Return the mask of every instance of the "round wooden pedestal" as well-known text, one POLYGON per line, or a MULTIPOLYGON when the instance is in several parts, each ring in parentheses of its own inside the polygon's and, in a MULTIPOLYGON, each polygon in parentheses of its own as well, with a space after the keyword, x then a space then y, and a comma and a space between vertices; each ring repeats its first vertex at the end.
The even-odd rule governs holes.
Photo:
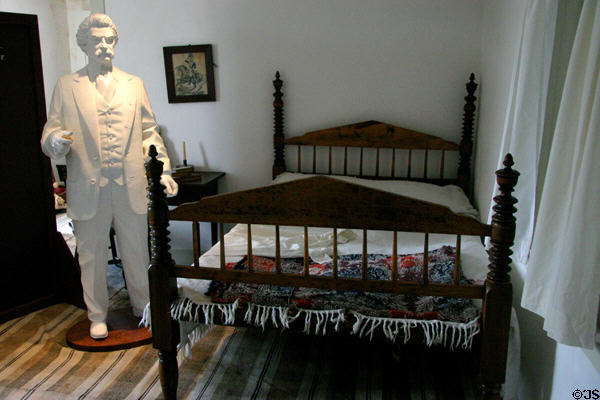
POLYGON ((81 321, 72 327, 67 333, 67 344, 74 349, 93 352, 101 352, 118 350, 132 348, 151 343, 152 339, 152 335, 148 328, 138 326, 140 320, 132 315, 130 309, 120 309, 122 310, 110 311, 107 318, 108 334, 107 338, 99 340, 92 339, 89 334, 90 325, 90 321, 87 319, 81 321))

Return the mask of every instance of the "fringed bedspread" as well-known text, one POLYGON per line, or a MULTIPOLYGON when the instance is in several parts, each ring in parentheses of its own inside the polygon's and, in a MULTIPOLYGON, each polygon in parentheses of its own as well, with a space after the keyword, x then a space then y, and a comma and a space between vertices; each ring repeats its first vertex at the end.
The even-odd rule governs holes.
MULTIPOLYGON (((210 324, 234 324, 238 307, 245 305, 244 323, 264 328, 268 326, 288 328, 296 320, 304 323, 304 332, 308 334, 325 334, 329 330, 337 331, 341 323, 346 322, 352 324, 352 332, 358 336, 372 338, 378 331, 391 341, 402 340, 405 344, 417 329, 421 329, 426 345, 442 345, 451 349, 471 347, 473 338, 479 331, 479 307, 470 299, 383 293, 355 292, 344 292, 332 290, 212 281, 207 294, 213 302, 208 304, 198 304, 187 298, 181 298, 171 305, 171 314, 175 319, 210 324)), ((453 282, 453 271, 456 252, 454 247, 444 246, 428 252, 429 282, 447 285, 453 282)), ((422 281, 423 253, 398 255, 398 280, 418 282, 422 281)), ((392 272, 392 257, 384 254, 368 254, 368 274, 369 280, 390 280, 392 272)), ((338 278, 361 279, 362 255, 341 255, 338 260, 338 278)), ((282 273, 302 274, 304 266, 302 258, 281 258, 282 273)), ((264 272, 275 272, 275 258, 253 255, 253 270, 264 272)), ((315 263, 310 260, 310 276, 332 276, 332 262, 315 263)), ((227 269, 248 270, 248 256, 237 262, 225 264, 227 269)), ((460 284, 472 283, 463 276, 460 284)))

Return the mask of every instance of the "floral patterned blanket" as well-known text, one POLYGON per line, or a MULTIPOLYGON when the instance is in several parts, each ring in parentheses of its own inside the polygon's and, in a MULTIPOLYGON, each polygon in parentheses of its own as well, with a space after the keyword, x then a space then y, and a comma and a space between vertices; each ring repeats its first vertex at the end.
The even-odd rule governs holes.
MULTIPOLYGON (((212 281, 207 294, 216 303, 232 303, 237 300, 265 306, 283 306, 305 310, 329 310, 342 309, 373 317, 403 318, 421 320, 435 320, 464 323, 474 320, 479 314, 479 309, 471 299, 451 298, 402 294, 339 291, 320 289, 212 281)), ((428 252, 429 281, 433 283, 452 283, 456 249, 449 245, 428 252)), ((397 255, 398 276, 400 280, 422 282, 423 260, 423 253, 397 255)), ((392 256, 381 254, 368 254, 368 277, 372 280, 390 280, 392 272, 392 256)), ((362 254, 339 256, 338 261, 338 277, 343 278, 360 278, 362 274, 362 254)), ((301 274, 303 270, 303 258, 285 258, 281 260, 282 272, 292 274, 301 274)), ((275 259, 269 257, 253 256, 253 268, 258 271, 275 272, 275 259)), ((310 261, 310 274, 317 276, 332 276, 332 262, 318 264, 310 261)), ((236 270, 248 270, 248 256, 238 262, 226 264, 226 268, 236 270)), ((461 284, 472 283, 462 275, 461 284)))

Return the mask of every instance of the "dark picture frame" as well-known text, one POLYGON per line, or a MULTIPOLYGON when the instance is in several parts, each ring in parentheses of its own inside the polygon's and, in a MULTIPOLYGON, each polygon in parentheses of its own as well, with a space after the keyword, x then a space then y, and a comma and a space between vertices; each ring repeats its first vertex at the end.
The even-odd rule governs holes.
POLYGON ((202 45, 195 45, 163 47, 168 97, 168 103, 174 103, 212 101, 216 101, 212 49, 212 45, 208 44, 202 45))

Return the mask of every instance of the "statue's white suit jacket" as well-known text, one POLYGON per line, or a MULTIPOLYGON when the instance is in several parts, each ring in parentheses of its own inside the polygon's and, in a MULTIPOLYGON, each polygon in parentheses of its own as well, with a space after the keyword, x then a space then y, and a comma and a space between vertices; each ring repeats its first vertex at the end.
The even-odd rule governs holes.
MULTIPOLYGON (((57 130, 72 131, 72 146, 66 157, 67 171, 67 214, 74 220, 86 220, 92 218, 96 212, 99 197, 101 166, 100 141, 96 103, 96 92, 95 83, 90 81, 86 67, 74 73, 61 77, 56 85, 49 111, 48 120, 43 130, 41 142, 43 152, 53 159, 57 157, 51 145, 50 135, 57 130)), ((153 114, 145 88, 141 79, 113 67, 112 73, 117 89, 114 96, 124 105, 122 124, 117 131, 127 136, 123 150, 123 179, 131 206, 135 213, 142 214, 147 212, 146 181, 144 163, 150 145, 155 145, 158 152, 158 157, 164 164, 164 172, 170 172, 170 165, 166 150, 153 114)))

